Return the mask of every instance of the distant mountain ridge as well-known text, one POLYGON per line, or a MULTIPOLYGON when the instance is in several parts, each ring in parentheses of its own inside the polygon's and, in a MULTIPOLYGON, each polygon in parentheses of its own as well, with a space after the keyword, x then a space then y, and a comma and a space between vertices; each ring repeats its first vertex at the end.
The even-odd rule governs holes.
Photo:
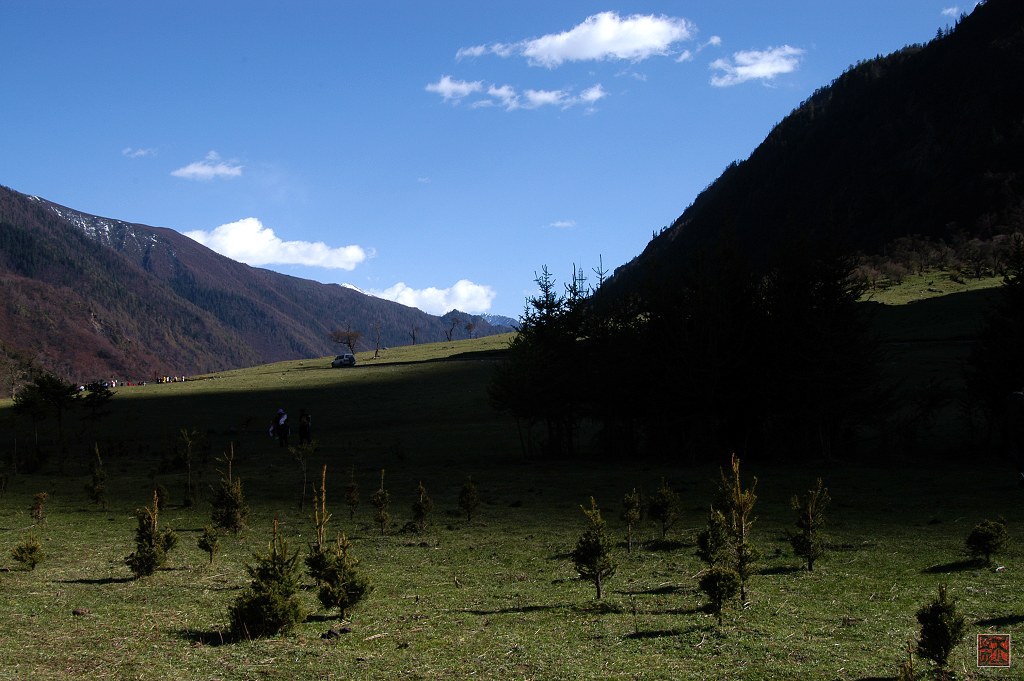
POLYGON ((863 61, 818 90, 774 128, 746 160, 731 164, 668 228, 651 240, 642 253, 617 270, 609 282, 610 291, 626 291, 652 275, 667 284, 684 260, 726 242, 757 264, 785 252, 797 240, 830 244, 851 252, 880 253, 899 237, 914 235, 948 242, 1024 230, 1024 39, 1024 1, 989 0, 926 45, 912 45, 887 56, 863 61))
POLYGON ((510 331, 481 317, 453 311, 440 318, 400 304, 369 296, 349 287, 310 281, 244 265, 218 254, 175 231, 96 216, 0 186, 0 346, 6 355, 28 360, 76 381, 112 376, 141 380, 154 376, 192 374, 283 360, 332 354, 339 349, 328 336, 335 329, 354 330, 362 335, 357 349, 391 346, 510 331))

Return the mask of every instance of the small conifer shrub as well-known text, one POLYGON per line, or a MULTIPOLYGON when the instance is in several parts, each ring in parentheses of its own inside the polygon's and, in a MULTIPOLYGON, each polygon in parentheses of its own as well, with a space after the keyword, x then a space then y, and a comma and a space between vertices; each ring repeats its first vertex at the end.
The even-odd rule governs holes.
POLYGON ((623 506, 621 514, 621 520, 626 524, 627 536, 627 552, 631 552, 633 543, 633 536, 634 528, 640 523, 642 516, 642 503, 641 496, 635 488, 629 493, 625 494, 623 501, 623 506))
POLYGON ((934 662, 940 670, 945 669, 949 656, 954 648, 961 642, 967 631, 966 618, 958 612, 955 601, 947 596, 946 585, 940 585, 937 599, 919 609, 916 616, 921 628, 917 648, 918 655, 934 662))
POLYGON ((430 515, 433 509, 433 503, 421 481, 417 490, 417 497, 412 506, 413 522, 415 523, 416 531, 421 533, 424 531, 430 515))
POLYGON ((697 554, 699 558, 710 566, 730 566, 734 553, 732 546, 732 535, 727 519, 721 511, 711 507, 709 511, 706 528, 697 535, 697 554))
POLYGON ((30 534, 20 543, 12 549, 11 555, 14 560, 26 566, 29 571, 34 570, 38 563, 42 562, 45 557, 40 539, 36 535, 30 534))
POLYGON ((182 457, 186 473, 186 488, 184 500, 184 505, 191 508, 198 499, 199 486, 193 475, 193 470, 197 457, 197 450, 202 450, 207 443, 203 434, 196 428, 184 428, 179 429, 179 439, 184 448, 182 457))
POLYGON ((309 575, 313 578, 319 587, 324 581, 324 574, 328 567, 328 549, 326 537, 327 525, 332 515, 326 508, 326 475, 327 467, 325 463, 322 469, 320 489, 314 488, 314 512, 312 516, 314 531, 314 540, 309 547, 309 552, 305 560, 309 575))
POLYGON ((984 558, 986 565, 991 564, 991 556, 1001 551, 1007 544, 1009 537, 1005 521, 1001 520, 995 521, 986 519, 974 527, 966 539, 966 545, 968 550, 974 558, 984 558))
POLYGON ((350 479, 345 488, 344 499, 345 503, 349 508, 351 521, 354 517, 354 513, 360 502, 360 496, 359 487, 354 475, 354 467, 350 467, 350 479))
POLYGON ((823 485, 822 479, 818 478, 815 488, 811 489, 802 497, 794 495, 791 500, 791 507, 796 515, 795 522, 798 532, 789 534, 790 542, 796 555, 805 559, 808 571, 813 571, 814 562, 824 554, 826 542, 821 531, 826 522, 825 511, 831 501, 828 491, 823 485))
POLYGON ((578 540, 571 556, 574 565, 581 578, 595 583, 597 600, 602 599, 604 582, 615 574, 616 566, 611 555, 612 541, 595 499, 591 497, 590 509, 580 506, 590 524, 578 540))
POLYGON ((317 441, 310 441, 296 446, 292 446, 288 448, 294 459, 298 465, 302 475, 302 485, 300 497, 299 508, 300 512, 303 512, 308 485, 307 474, 309 461, 316 453, 319 445, 317 441))
POLYGON ((278 523, 275 519, 271 538, 266 555, 254 555, 255 564, 245 566, 251 579, 249 587, 236 599, 229 610, 231 632, 237 639, 250 639, 274 635, 288 630, 304 619, 305 615, 297 594, 300 587, 300 578, 298 562, 298 551, 291 553, 286 542, 278 531, 278 523))
POLYGON ((318 597, 324 608, 328 610, 336 608, 340 610, 340 617, 345 620, 347 612, 364 598, 372 589, 370 582, 357 567, 359 562, 352 554, 352 546, 344 532, 337 536, 335 544, 325 551, 324 567, 320 572, 318 597))
POLYGON ((733 552, 732 566, 740 577, 740 591, 741 599, 746 600, 746 582, 754 571, 753 565, 760 557, 760 553, 752 544, 750 540, 751 527, 754 521, 752 511, 757 499, 756 490, 758 480, 754 478, 751 487, 743 488, 740 471, 740 459, 734 455, 731 458, 730 472, 727 476, 724 470, 720 470, 720 505, 729 524, 732 537, 730 544, 733 552))
POLYGON ((375 520, 380 527, 382 537, 386 534, 386 530, 391 518, 389 511, 390 501, 390 495, 384 485, 384 480, 385 472, 382 468, 380 487, 372 496, 371 501, 376 509, 375 516, 375 520))
POLYGON ((212 566, 216 555, 219 551, 220 547, 220 540, 215 530, 210 526, 205 526, 201 535, 197 543, 198 547, 209 555, 209 562, 212 566))
POLYGON ((473 517, 480 505, 480 499, 477 487, 473 482, 471 475, 463 485, 459 493, 458 502, 459 509, 466 514, 467 522, 472 522, 473 517))
POLYGON ((94 453, 95 455, 90 467, 90 479, 86 486, 86 491, 92 503, 100 506, 102 510, 107 510, 106 481, 106 472, 100 455, 99 446, 96 444, 94 453))
POLYGON ((36 524, 40 524, 45 523, 45 505, 48 499, 48 494, 45 492, 40 492, 34 495, 33 504, 30 510, 31 516, 33 520, 36 524))
POLYGON ((137 527, 136 532, 136 550, 125 558, 125 563, 137 578, 151 575, 166 564, 167 554, 176 546, 178 539, 176 533, 170 528, 159 528, 159 498, 154 490, 152 507, 144 507, 136 510, 137 527))
POLYGON ((240 478, 232 475, 232 468, 234 453, 232 444, 228 453, 223 459, 227 464, 227 472, 221 471, 221 478, 219 486, 214 490, 214 496, 212 502, 211 518, 214 527, 230 531, 237 535, 245 528, 249 513, 249 508, 246 503, 240 478))
POLYGON ((917 671, 915 667, 913 654, 915 650, 913 644, 908 644, 906 649, 907 659, 903 661, 897 671, 896 681, 917 681, 918 677, 917 671))
POLYGON ((668 531, 678 518, 680 500, 678 495, 666 481, 663 477, 658 489, 648 504, 648 516, 660 524, 663 540, 666 536, 668 531))
POLYGON ((709 598, 711 611, 717 616, 719 627, 723 622, 723 611, 725 603, 736 596, 740 592, 741 584, 740 575, 732 568, 718 565, 710 568, 702 577, 699 583, 700 588, 709 598))

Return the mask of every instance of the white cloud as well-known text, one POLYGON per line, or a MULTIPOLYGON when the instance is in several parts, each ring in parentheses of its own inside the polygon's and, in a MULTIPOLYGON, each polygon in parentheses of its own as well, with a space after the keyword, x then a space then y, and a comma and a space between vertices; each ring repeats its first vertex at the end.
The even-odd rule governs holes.
POLYGON ((726 59, 717 59, 710 64, 710 68, 723 72, 712 76, 711 84, 717 87, 733 86, 753 79, 772 80, 775 76, 794 71, 798 66, 800 57, 804 54, 804 50, 786 45, 762 51, 742 51, 734 53, 731 61, 726 59))
POLYGON ((330 247, 321 242, 285 241, 276 236, 273 230, 263 226, 258 218, 246 218, 235 222, 222 225, 209 232, 201 230, 185 232, 186 236, 229 258, 254 266, 261 266, 273 264, 310 266, 337 269, 352 270, 367 258, 367 253, 359 246, 330 247))
POLYGON ((461 60, 465 58, 473 58, 481 56, 485 54, 489 51, 487 46, 483 45, 474 46, 465 48, 460 48, 456 54, 456 60, 461 60))
POLYGON ((607 11, 588 17, 581 23, 569 30, 558 34, 550 34, 522 43, 521 53, 533 63, 549 67, 556 67, 567 61, 620 60, 641 61, 652 56, 668 54, 673 43, 692 38, 695 29, 692 24, 684 19, 650 15, 633 15, 622 18, 615 12, 607 11))
POLYGON ((434 92, 440 94, 446 102, 454 99, 456 103, 467 96, 482 90, 483 86, 481 81, 468 81, 456 80, 447 75, 443 75, 437 83, 428 84, 425 88, 428 92, 434 92))
POLYGON ((172 176, 192 180, 209 181, 217 178, 234 177, 241 176, 243 167, 233 161, 224 161, 216 151, 209 151, 202 161, 195 162, 171 172, 172 176))
POLYGON ((520 109, 534 109, 547 106, 567 108, 580 104, 592 105, 609 95, 600 83, 590 87, 577 94, 567 90, 549 90, 527 89, 521 93, 510 85, 489 85, 485 91, 479 81, 473 84, 480 86, 469 89, 460 90, 458 95, 450 94, 451 90, 440 85, 449 77, 445 76, 437 83, 427 86, 426 90, 440 93, 445 101, 454 100, 455 105, 464 97, 476 92, 486 95, 469 105, 474 108, 500 106, 509 111, 520 109))
POLYGON ((580 101, 590 104, 592 104, 606 97, 607 93, 599 83, 581 92, 580 97, 579 96, 580 101))
POLYGON ((951 7, 948 7, 941 10, 941 15, 948 17, 958 17, 960 13, 959 7, 955 6, 951 7))
POLYGON ((573 220, 558 220, 560 221, 551 222, 549 226, 562 229, 568 229, 576 226, 576 222, 573 220))
POLYGON ((675 43, 693 38, 696 29, 693 23, 683 18, 637 14, 623 17, 611 10, 587 17, 583 22, 568 30, 514 43, 493 43, 489 45, 479 45, 458 49, 456 59, 479 57, 489 53, 502 57, 517 55, 526 57, 532 64, 554 68, 568 61, 626 60, 641 61, 651 57, 670 54, 675 43))
POLYGON ((487 92, 489 96, 494 98, 500 102, 505 108, 511 110, 518 107, 518 96, 515 89, 508 85, 497 87, 493 85, 489 87, 487 92))
POLYGON ((549 105, 558 106, 565 105, 568 99, 567 93, 562 90, 539 90, 529 89, 524 92, 525 103, 523 106, 527 108, 536 108, 549 105))
POLYGON ((137 158, 153 156, 157 153, 155 149, 149 148, 140 148, 124 147, 121 152, 123 156, 133 159, 137 158))
POLYGON ((489 286, 474 283, 463 278, 449 288, 441 289, 431 287, 424 289, 414 289, 401 282, 384 290, 370 291, 371 295, 414 307, 430 314, 439 315, 455 309, 472 314, 476 314, 488 311, 496 295, 495 291, 489 286))

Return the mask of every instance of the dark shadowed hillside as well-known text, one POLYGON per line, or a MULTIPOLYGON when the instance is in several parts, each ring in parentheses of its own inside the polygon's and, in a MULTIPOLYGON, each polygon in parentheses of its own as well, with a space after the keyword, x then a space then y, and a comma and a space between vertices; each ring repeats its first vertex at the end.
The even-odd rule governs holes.
POLYGON ((878 253, 900 236, 919 235, 948 242, 978 236, 983 238, 1024 228, 1024 40, 1024 4, 1018 0, 990 0, 932 41, 860 63, 817 92, 776 126, 749 158, 729 166, 668 229, 653 239, 642 254, 616 272, 611 288, 629 288, 638 278, 657 272, 667 275, 687 255, 724 239, 762 263, 797 240, 829 243, 846 250, 878 253))
MULTIPOLYGON (((784 458, 906 454, 914 439, 947 404, 969 404, 995 424, 998 400, 1020 385, 1021 297, 1014 292, 994 324, 981 314, 959 314, 959 322, 976 321, 941 352, 954 360, 931 367, 962 373, 967 363, 977 368, 971 393, 962 379, 908 386, 891 369, 930 354, 920 343, 879 343, 872 307, 861 302, 868 283, 856 275, 860 255, 883 253, 898 242, 1002 245, 999 273, 1010 283, 1024 280, 1024 160, 1024 1, 990 0, 933 41, 856 65, 778 124, 747 160, 732 165, 636 258, 593 292, 574 280, 561 295, 546 269, 491 389, 495 405, 516 417, 543 453, 571 457, 589 445, 618 458, 634 453, 726 461, 730 455, 784 458), (657 362, 617 362, 624 349, 658 356, 657 362)), ((927 305, 918 309, 910 326, 924 324, 927 305)), ((962 303, 981 306, 982 296, 969 296, 962 303)))
POLYGON ((456 324, 450 315, 438 317, 336 285, 327 285, 248 266, 226 258, 174 231, 97 217, 0 187, 0 345, 7 354, 79 381, 110 376, 144 379, 154 376, 190 374, 288 359, 329 355, 339 348, 328 338, 332 330, 350 330, 362 335, 358 349, 432 341, 508 331, 508 327, 495 327, 482 318, 460 313, 456 324))

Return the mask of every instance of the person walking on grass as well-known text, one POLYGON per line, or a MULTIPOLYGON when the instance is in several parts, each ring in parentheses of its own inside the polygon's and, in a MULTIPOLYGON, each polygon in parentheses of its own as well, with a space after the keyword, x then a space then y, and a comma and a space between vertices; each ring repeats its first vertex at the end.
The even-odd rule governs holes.
POLYGON ((288 421, 288 416, 284 409, 280 407, 275 414, 270 430, 270 435, 277 438, 280 447, 285 448, 288 446, 288 440, 290 427, 288 421))

